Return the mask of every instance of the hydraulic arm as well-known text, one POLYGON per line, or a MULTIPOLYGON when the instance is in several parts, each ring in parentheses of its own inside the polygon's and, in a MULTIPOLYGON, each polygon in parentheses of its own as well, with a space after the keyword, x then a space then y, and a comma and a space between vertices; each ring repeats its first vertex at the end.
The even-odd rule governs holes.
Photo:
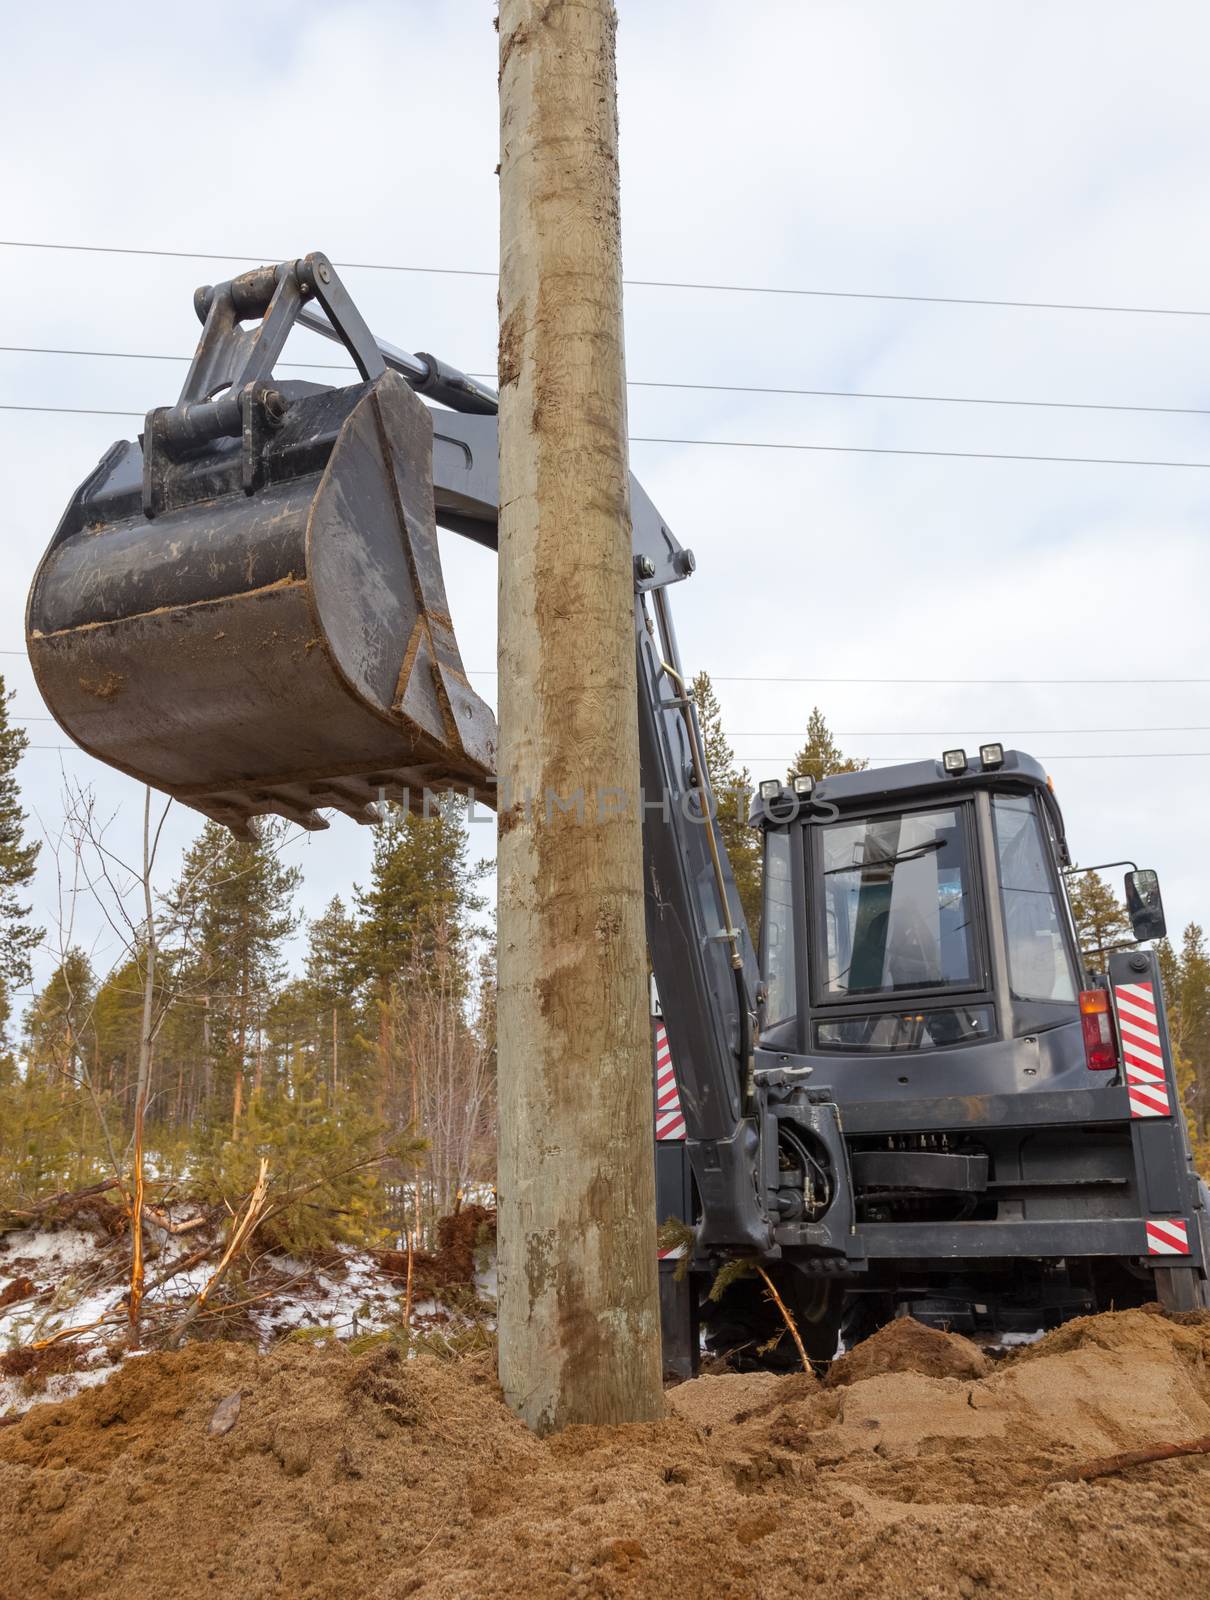
MULTIPOLYGON (((448 616, 435 535, 437 524, 495 549, 498 493, 495 395, 431 355, 414 356, 372 337, 327 258, 316 254, 197 291, 194 304, 204 332, 177 405, 150 411, 140 443, 117 443, 74 497, 36 574, 27 611, 29 655, 44 696, 65 730, 91 753, 239 830, 256 814, 279 813, 309 828, 325 827, 321 807, 370 822, 383 795, 417 805, 425 788, 460 788, 481 799, 493 798, 494 719, 467 682, 448 616), (273 379, 273 367, 295 323, 343 343, 362 379, 340 390, 273 379), (421 394, 451 409, 430 410, 421 394)), ((728 862, 713 824, 709 781, 671 619, 669 591, 695 564, 634 478, 631 493, 642 796, 648 932, 650 955, 679 1072, 689 1155, 701 1201, 700 1245, 774 1253, 780 1166, 776 1122, 765 1111, 769 1088, 754 1069, 755 959, 728 862)))

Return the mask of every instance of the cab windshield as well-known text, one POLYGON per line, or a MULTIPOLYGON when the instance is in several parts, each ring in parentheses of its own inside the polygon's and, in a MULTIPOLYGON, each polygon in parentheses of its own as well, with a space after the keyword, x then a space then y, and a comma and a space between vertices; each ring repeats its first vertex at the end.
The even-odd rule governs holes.
POLYGON ((973 986, 977 982, 970 861, 961 811, 953 807, 831 823, 818 829, 826 937, 825 997, 832 999, 973 986))

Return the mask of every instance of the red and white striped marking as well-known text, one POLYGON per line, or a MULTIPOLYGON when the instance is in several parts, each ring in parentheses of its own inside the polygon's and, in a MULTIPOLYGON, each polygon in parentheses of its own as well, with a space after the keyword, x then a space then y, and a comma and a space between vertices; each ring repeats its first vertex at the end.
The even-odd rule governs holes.
POLYGON ((1166 1117, 1172 1115, 1171 1099, 1165 1069, 1153 987, 1150 982, 1115 985, 1114 994, 1132 1117, 1166 1117))
POLYGON ((657 1020, 655 1026, 656 1120, 656 1138, 660 1141, 676 1141, 686 1139, 686 1127, 672 1063, 671 1052, 663 1020, 657 1020))
POLYGON ((1151 1255, 1188 1255, 1190 1251, 1188 1236, 1188 1223, 1182 1220, 1152 1219, 1145 1222, 1148 1251, 1151 1255))
POLYGON ((667 1249, 659 1249, 658 1254, 658 1260, 679 1259, 684 1258, 687 1253, 685 1245, 680 1245, 667 1249))

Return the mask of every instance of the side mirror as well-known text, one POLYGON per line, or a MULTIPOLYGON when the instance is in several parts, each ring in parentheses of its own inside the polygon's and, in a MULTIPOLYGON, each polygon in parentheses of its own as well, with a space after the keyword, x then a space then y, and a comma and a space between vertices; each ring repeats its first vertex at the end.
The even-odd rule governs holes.
POLYGON ((1135 939, 1140 941, 1164 938, 1167 929, 1157 873, 1152 870, 1142 869, 1129 872, 1125 879, 1125 897, 1135 939))

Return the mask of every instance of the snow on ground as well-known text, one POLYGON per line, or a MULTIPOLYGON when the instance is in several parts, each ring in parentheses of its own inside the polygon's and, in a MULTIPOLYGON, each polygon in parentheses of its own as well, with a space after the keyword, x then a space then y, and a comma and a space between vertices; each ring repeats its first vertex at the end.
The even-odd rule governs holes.
POLYGON ((249 1314, 261 1334, 263 1346, 297 1329, 330 1330, 336 1337, 350 1339, 398 1323, 402 1296, 400 1283, 384 1276, 374 1258, 367 1253, 341 1248, 338 1263, 322 1268, 284 1256, 273 1257, 276 1269, 297 1281, 286 1285, 259 1309, 253 1308, 249 1314))
MULTIPOLYGON (((126 1240, 106 1240, 82 1228, 68 1226, 55 1230, 10 1232, 0 1236, 0 1299, 11 1284, 29 1279, 34 1289, 0 1308, 0 1356, 61 1333, 71 1338, 72 1368, 30 1382, 26 1377, 0 1375, 0 1418, 16 1415, 43 1400, 61 1400, 104 1379, 125 1353, 122 1349, 129 1256, 126 1240)), ((237 1288, 228 1282, 224 1290, 251 1302, 242 1309, 263 1350, 284 1337, 334 1338, 345 1341, 399 1326, 403 1301, 403 1283, 384 1273, 372 1253, 340 1246, 324 1253, 320 1262, 267 1253, 257 1258, 252 1275, 237 1288)), ((213 1259, 176 1272, 145 1298, 150 1327, 181 1314, 214 1272, 213 1259)), ((196 1251, 201 1239, 193 1233, 165 1240, 162 1252, 146 1264, 149 1284, 159 1278, 175 1259, 183 1260, 196 1251)), ((446 1322, 446 1312, 434 1301, 417 1301, 413 1307, 413 1326, 422 1329, 446 1322)), ((495 1301, 495 1265, 475 1277, 475 1289, 483 1299, 495 1301)))
POLYGON ((92 1364, 78 1367, 68 1372, 52 1374, 44 1380, 42 1387, 35 1392, 31 1392, 20 1378, 0 1377, 0 1419, 19 1416, 35 1404, 59 1402, 73 1397, 85 1389, 103 1383, 113 1369, 114 1363, 99 1347, 92 1364))
POLYGON ((9 1232, 3 1236, 5 1248, 0 1258, 0 1268, 12 1265, 53 1264, 57 1267, 77 1266, 95 1259, 97 1242, 94 1235, 82 1229, 69 1227, 58 1230, 25 1230, 9 1232))
POLYGON ((108 1314, 121 1299, 122 1289, 99 1280, 112 1275, 102 1269, 97 1238, 83 1229, 67 1227, 60 1230, 11 1232, 2 1236, 4 1246, 0 1254, 0 1293, 16 1280, 27 1279, 34 1284, 34 1293, 17 1299, 0 1310, 0 1349, 5 1350, 52 1335, 65 1327, 90 1323, 108 1314))

